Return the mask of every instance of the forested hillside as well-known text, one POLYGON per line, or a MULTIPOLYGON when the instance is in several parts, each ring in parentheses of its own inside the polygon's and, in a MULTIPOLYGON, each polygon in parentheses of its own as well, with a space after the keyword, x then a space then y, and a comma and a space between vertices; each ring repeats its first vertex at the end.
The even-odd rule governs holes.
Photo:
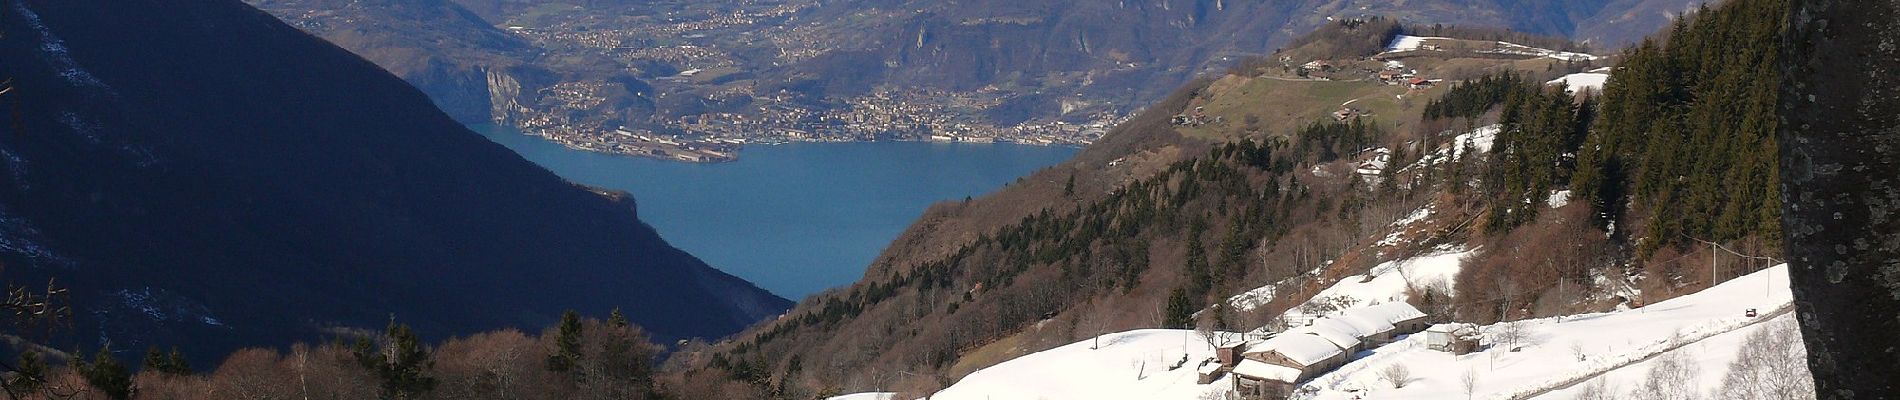
MULTIPOLYGON (((932 214, 984 208, 983 222, 1020 215, 994 229, 967 231, 973 220, 927 215, 911 232, 969 237, 948 247, 900 241, 854 286, 814 296, 785 317, 721 345, 685 348, 677 359, 711 368, 784 398, 802 398, 832 390, 883 386, 928 391, 982 366, 1093 334, 1130 328, 1208 323, 1230 328, 1267 324, 1301 298, 1243 312, 1216 306, 1235 293, 1274 283, 1305 294, 1383 261, 1442 244, 1461 243, 1467 233, 1452 226, 1476 216, 1484 202, 1456 200, 1437 193, 1443 176, 1419 173, 1455 165, 1476 171, 1481 161, 1420 163, 1426 153, 1443 152, 1445 139, 1426 144, 1421 109, 1446 90, 1410 88, 1357 77, 1357 67, 1342 65, 1327 79, 1294 77, 1293 69, 1269 58, 1241 63, 1224 75, 1192 83, 1122 126, 1068 165, 1037 173, 988 198, 941 205, 932 214), (1407 244, 1379 243, 1391 223, 1431 204, 1447 226, 1418 232, 1407 244), (1328 116, 1344 100, 1371 115, 1336 120, 1328 116), (1205 123, 1182 123, 1181 116, 1206 112, 1205 123), (908 371, 902 378, 887 375, 892 370, 908 371)), ((1383 66, 1365 58, 1385 48, 1361 43, 1384 43, 1407 29, 1385 19, 1342 21, 1285 53, 1290 57, 1317 57, 1354 65, 1383 66)), ((1547 58, 1462 52, 1403 55, 1403 61, 1433 73, 1464 74, 1485 68, 1551 77, 1589 66, 1547 58)), ((1440 28, 1439 32, 1497 33, 1489 30, 1440 28)))
POLYGON ((1507 319, 1549 314, 1554 304, 1633 300, 1638 303, 1658 301, 1771 265, 1772 255, 1780 254, 1780 201, 1776 198, 1775 81, 1771 71, 1783 4, 1778 1, 1744 1, 1695 13, 1662 34, 1626 51, 1599 97, 1587 95, 1575 100, 1558 89, 1511 77, 1487 78, 1455 87, 1437 107, 1427 106, 1428 118, 1483 118, 1480 110, 1492 110, 1502 127, 1477 186, 1479 198, 1491 204, 1483 222, 1485 254, 1467 265, 1458 284, 1464 297, 1490 292, 1493 298, 1460 298, 1466 310, 1507 319), (1589 213, 1544 211, 1547 200, 1573 197, 1589 205, 1589 213), (1626 277, 1628 287, 1602 287, 1600 276, 1626 277))
MULTIPOLYGON (((1255 63, 1189 86, 1107 138, 1117 157, 1086 150, 1077 160, 1104 167, 1047 170, 1028 179, 1044 189, 1037 194, 1003 192, 1023 217, 932 253, 888 253, 859 285, 811 298, 785 319, 708 351, 711 367, 793 399, 830 388, 893 387, 927 392, 981 366, 1105 330, 1210 323, 1232 328, 1265 325, 1323 284, 1433 245, 1457 245, 1474 250, 1456 279, 1456 297, 1426 286, 1413 299, 1442 319, 1486 323, 1652 303, 1771 265, 1764 255, 1775 254, 1772 118, 1758 108, 1772 104, 1773 77, 1757 77, 1772 53, 1775 2, 1742 2, 1696 12, 1671 30, 1620 55, 1604 93, 1570 93, 1545 81, 1595 66, 1570 63, 1526 64, 1521 60, 1449 61, 1409 54, 1381 54, 1377 59, 1424 66, 1419 73, 1456 77, 1441 89, 1413 88, 1390 105, 1361 96, 1345 105, 1367 115, 1336 122, 1313 112, 1257 123, 1260 103, 1305 97, 1314 111, 1365 94, 1335 74, 1325 93, 1279 79, 1274 62, 1255 63), (1280 298, 1246 313, 1225 311, 1223 298, 1264 284, 1280 288, 1280 298), (1429 210, 1425 228, 1392 228, 1413 210, 1429 210), (1183 157, 1146 173, 1125 164, 1165 159, 1165 153, 1183 157), (1159 117, 1200 114, 1189 121, 1222 121, 1203 126, 1162 123, 1159 117), (1043 207, 1024 209, 1023 198, 1044 198, 1043 207), (907 370, 901 379, 873 372, 907 370), (1348 97, 1315 96, 1346 89, 1348 97)), ((1285 52, 1343 63, 1317 47, 1312 45, 1285 52)), ((927 216, 921 227, 941 232, 946 221, 927 216)), ((1364 49, 1347 40, 1322 44, 1332 49, 1364 49)))
POLYGON ((1631 50, 1606 87, 1600 121, 1579 150, 1576 189, 1611 222, 1621 221, 1647 239, 1640 246, 1645 256, 1667 246, 1694 244, 1696 239, 1724 242, 1759 240, 1762 248, 1776 248, 1780 239, 1775 108, 1778 82, 1773 69, 1779 46, 1774 38, 1783 25, 1784 0, 1752 0, 1698 12, 1695 17, 1679 20, 1666 35, 1646 40, 1631 50), (1650 217, 1645 225, 1629 224, 1640 217, 1650 217))

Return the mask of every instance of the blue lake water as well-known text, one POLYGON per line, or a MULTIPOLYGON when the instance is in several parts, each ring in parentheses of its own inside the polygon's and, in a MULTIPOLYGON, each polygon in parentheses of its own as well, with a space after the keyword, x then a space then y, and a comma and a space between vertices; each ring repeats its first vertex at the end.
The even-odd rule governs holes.
POLYGON ((905 142, 833 143, 796 143, 745 147, 736 163, 690 164, 572 150, 501 126, 471 126, 473 130, 572 181, 634 193, 642 220, 654 226, 667 241, 716 267, 791 299, 857 281, 870 261, 932 203, 988 193, 1031 172, 1069 159, 1077 148, 997 144, 905 142))

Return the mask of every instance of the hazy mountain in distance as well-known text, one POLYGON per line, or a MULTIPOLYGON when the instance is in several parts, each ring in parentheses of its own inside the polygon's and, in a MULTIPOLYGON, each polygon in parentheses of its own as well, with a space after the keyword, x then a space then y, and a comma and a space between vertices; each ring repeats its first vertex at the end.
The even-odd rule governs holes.
POLYGON ((564 119, 579 125, 657 127, 681 117, 717 112, 746 114, 762 98, 793 94, 790 104, 815 110, 833 109, 879 90, 942 90, 954 93, 1001 93, 1004 99, 983 112, 978 120, 1000 126, 1059 119, 1081 122, 1134 112, 1199 74, 1219 71, 1242 57, 1267 54, 1330 20, 1377 15, 1425 26, 1435 24, 1500 27, 1538 34, 1568 36, 1603 50, 1618 48, 1665 24, 1669 13, 1686 9, 1694 0, 1443 0, 1387 1, 1143 0, 1091 1, 1066 0, 974 1, 913 0, 631 1, 604 0, 544 2, 508 0, 444 0, 251 0, 260 7, 388 67, 447 105, 467 103, 459 93, 484 92, 476 83, 450 90, 428 82, 450 80, 415 71, 402 57, 473 59, 459 56, 466 44, 486 42, 459 38, 511 33, 538 47, 534 56, 487 64, 490 120, 564 119), (709 68, 733 72, 731 81, 660 80, 676 72, 709 68), (538 94, 566 90, 564 85, 598 89, 598 106, 538 94), (486 33, 467 27, 470 13, 500 30, 486 33))

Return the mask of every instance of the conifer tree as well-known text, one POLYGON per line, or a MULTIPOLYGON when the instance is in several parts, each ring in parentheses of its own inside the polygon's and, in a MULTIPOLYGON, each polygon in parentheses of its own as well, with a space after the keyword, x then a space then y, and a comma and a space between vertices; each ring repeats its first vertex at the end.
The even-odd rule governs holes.
POLYGON ((614 308, 610 313, 608 321, 609 325, 618 328, 625 328, 631 325, 628 319, 622 312, 620 308, 614 308))
POLYGON ((80 363, 76 368, 89 385, 98 390, 108 398, 115 400, 125 400, 130 398, 133 384, 131 372, 113 355, 109 345, 102 348, 95 355, 90 363, 80 363))
POLYGON ((1183 329, 1191 327, 1193 309, 1185 289, 1177 287, 1170 294, 1165 305, 1163 325, 1168 328, 1183 329))
POLYGON ((13 373, 6 376, 6 388, 11 392, 16 391, 21 394, 38 392, 45 381, 46 365, 42 356, 36 351, 28 350, 21 353, 15 366, 13 373))
POLYGON ((359 338, 356 347, 356 359, 377 378, 380 384, 380 397, 385 400, 406 400, 423 398, 436 387, 437 380, 428 374, 434 363, 427 349, 409 326, 391 321, 385 332, 387 342, 379 347, 367 338, 359 338))
POLYGON ((548 361, 548 369, 553 371, 562 372, 570 371, 577 366, 580 358, 581 336, 583 325, 577 312, 573 310, 567 310, 563 315, 556 336, 556 346, 548 361))

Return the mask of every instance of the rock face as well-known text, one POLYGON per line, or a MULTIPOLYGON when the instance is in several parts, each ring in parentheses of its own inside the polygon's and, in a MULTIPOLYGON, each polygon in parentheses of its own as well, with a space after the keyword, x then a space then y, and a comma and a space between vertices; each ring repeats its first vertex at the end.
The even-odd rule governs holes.
POLYGON ((1783 213, 1795 300, 1820 399, 1871 399, 1900 397, 1900 334, 1900 254, 1900 170, 1900 45, 1900 2, 1885 0, 1850 0, 1846 1, 1792 1, 1791 28, 1783 43, 1780 148, 1783 213))
POLYGON ((465 124, 491 123, 509 118, 508 107, 498 105, 524 101, 519 92, 496 91, 490 84, 490 75, 542 75, 538 68, 522 68, 532 63, 537 51, 520 38, 502 31, 473 13, 445 0, 250 0, 250 4, 266 10, 297 10, 298 18, 288 20, 387 69, 429 95, 442 110, 465 124))
MULTIPOLYGON (((221 355, 238 346, 277 346, 350 327, 379 327, 392 316, 433 337, 497 328, 546 326, 568 308, 599 316, 618 306, 661 339, 726 336, 790 304, 668 245, 640 220, 628 195, 573 185, 472 132, 432 105, 429 98, 382 68, 235 0, 10 0, 0 4, 0 75, 13 81, 0 101, 6 120, 0 131, 0 260, 10 282, 34 282, 53 277, 72 288, 77 324, 46 344, 95 349, 105 340, 120 348, 179 345, 198 355, 221 355)), ((491 71, 445 73, 450 84, 501 82, 491 71)))

